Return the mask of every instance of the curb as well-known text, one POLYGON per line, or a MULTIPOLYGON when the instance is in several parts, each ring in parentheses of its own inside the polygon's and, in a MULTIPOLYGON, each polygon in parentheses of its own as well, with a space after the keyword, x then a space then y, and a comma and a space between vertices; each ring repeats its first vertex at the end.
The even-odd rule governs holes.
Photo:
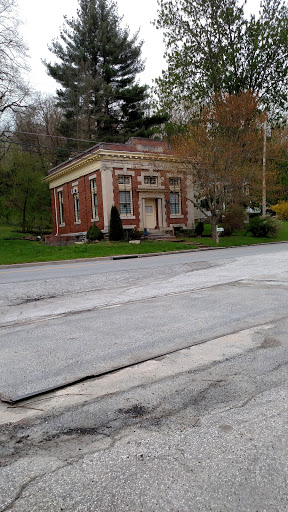
POLYGON ((119 255, 107 256, 91 258, 83 258, 63 260, 47 261, 14 264, 8 265, 0 265, 0 272, 2 270, 14 268, 33 267, 38 267, 50 265, 58 265, 72 263, 90 262, 101 261, 108 261, 128 259, 134 259, 141 258, 163 256, 163 255, 200 252, 218 250, 224 250, 233 248, 250 247, 271 245, 282 244, 287 244, 288 241, 282 241, 278 242, 266 242, 252 244, 231 246, 225 247, 209 247, 192 249, 184 250, 180 250, 152 253, 131 254, 125 255, 119 255))
POLYGON ((184 250, 175 251, 171 251, 152 253, 148 253, 120 255, 105 256, 101 257, 87 258, 83 258, 64 260, 60 260, 35 262, 23 263, 7 265, 0 265, 0 271, 11 268, 36 267, 34 266, 58 265, 70 263, 92 262, 97 261, 109 261, 124 259, 132 259, 149 257, 153 257, 171 254, 186 253, 203 251, 210 250, 227 249, 227 247, 206 247, 208 248, 203 248, 184 250))

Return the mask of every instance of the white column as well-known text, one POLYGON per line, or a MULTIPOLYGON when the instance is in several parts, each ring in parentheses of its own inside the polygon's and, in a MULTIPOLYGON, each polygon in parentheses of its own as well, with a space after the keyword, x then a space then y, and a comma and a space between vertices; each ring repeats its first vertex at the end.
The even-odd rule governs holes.
POLYGON ((104 230, 108 232, 109 228, 110 216, 111 208, 114 202, 113 183, 112 170, 103 166, 101 169, 102 193, 103 208, 104 220, 104 230))
POLYGON ((145 214, 145 201, 140 192, 139 197, 139 228, 140 230, 144 230, 145 214))
POLYGON ((162 225, 163 227, 167 227, 167 218, 166 214, 167 208, 165 210, 165 198, 163 198, 162 203, 162 221, 163 219, 162 225))
POLYGON ((163 226, 163 222, 162 207, 162 202, 163 202, 162 198, 157 198, 158 202, 158 225, 160 230, 163 226))

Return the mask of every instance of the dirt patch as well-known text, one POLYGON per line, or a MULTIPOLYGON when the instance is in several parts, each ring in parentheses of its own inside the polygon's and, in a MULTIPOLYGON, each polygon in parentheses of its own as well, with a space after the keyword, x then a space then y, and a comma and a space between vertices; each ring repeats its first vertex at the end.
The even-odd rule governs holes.
POLYGON ((259 349, 266 349, 273 348, 279 346, 281 346, 281 343, 277 340, 271 337, 265 337, 264 341, 261 344, 258 348, 259 349))
POLYGON ((223 425, 219 425, 219 429, 224 432, 230 432, 234 429, 233 428, 231 425, 225 424, 221 424, 223 425))
POLYGON ((129 416, 136 417, 140 417, 148 413, 148 409, 145 407, 139 404, 136 404, 131 407, 126 409, 118 409, 117 413, 123 414, 129 416))

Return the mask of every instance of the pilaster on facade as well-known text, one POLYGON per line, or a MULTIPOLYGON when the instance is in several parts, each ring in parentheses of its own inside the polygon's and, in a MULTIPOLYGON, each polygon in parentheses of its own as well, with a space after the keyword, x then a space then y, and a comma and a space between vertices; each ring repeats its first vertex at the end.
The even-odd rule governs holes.
POLYGON ((174 227, 192 227, 194 223, 194 206, 187 199, 193 192, 193 188, 187 186, 185 178, 179 178, 176 188, 171 186, 169 179, 175 175, 176 164, 173 155, 165 142, 146 139, 131 139, 125 144, 117 144, 101 143, 73 159, 67 161, 51 170, 46 179, 51 190, 53 216, 54 222, 54 235, 72 236, 78 232, 85 233, 94 221, 105 234, 109 229, 111 207, 115 205, 119 209, 124 229, 129 230, 136 228, 142 230, 173 231, 174 227), (75 222, 75 208, 78 216, 75 222), (59 218, 66 221, 59 224, 59 218), (76 223, 81 223, 81 231, 76 223), (61 187, 60 203, 58 198, 61 187))
POLYGON ((111 208, 114 203, 113 177, 113 164, 107 164, 107 162, 103 162, 101 166, 101 170, 102 194, 103 207, 104 227, 103 231, 108 233, 109 229, 110 217, 111 208))

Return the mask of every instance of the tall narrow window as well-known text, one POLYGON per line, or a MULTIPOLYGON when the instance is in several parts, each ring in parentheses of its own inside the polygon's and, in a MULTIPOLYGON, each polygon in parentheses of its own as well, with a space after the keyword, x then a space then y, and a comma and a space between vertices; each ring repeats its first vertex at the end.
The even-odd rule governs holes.
POLYGON ((92 219, 94 219, 98 218, 98 204, 97 195, 96 182, 96 178, 94 178, 90 180, 91 199, 92 215, 92 219))
POLYGON ((63 195, 63 191, 61 190, 62 191, 58 191, 58 197, 59 211, 60 225, 64 225, 65 222, 64 217, 64 212, 63 195))
POLYGON ((78 223, 80 222, 80 214, 79 197, 78 188, 75 188, 74 191, 73 195, 74 201, 74 210, 75 222, 78 223))
POLYGON ((118 177, 119 191, 120 215, 133 215, 133 208, 132 187, 132 177, 130 176, 125 176, 119 175, 118 177))
POLYGON ((170 192, 170 214, 173 215, 180 215, 182 214, 181 203, 181 182, 180 178, 170 178, 169 180, 170 192))

